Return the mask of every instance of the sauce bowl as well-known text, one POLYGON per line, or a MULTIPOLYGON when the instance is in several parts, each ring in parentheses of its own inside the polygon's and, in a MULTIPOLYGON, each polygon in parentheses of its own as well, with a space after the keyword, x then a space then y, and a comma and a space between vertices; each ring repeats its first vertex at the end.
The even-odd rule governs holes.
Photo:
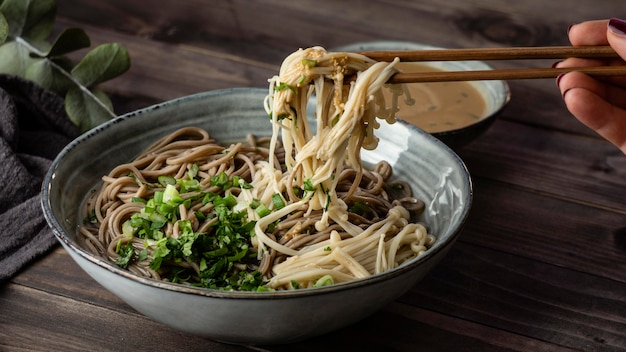
MULTIPOLYGON (((413 93, 412 97, 416 102, 412 106, 404 104, 400 101, 400 111, 397 118, 406 120, 441 140, 453 149, 460 148, 478 137, 487 130, 508 104, 510 100, 510 90, 507 82, 500 80, 488 80, 484 81, 415 83, 405 85, 413 93), (455 119, 461 116, 466 117, 462 123, 455 123, 455 119)), ((431 70, 452 71, 493 70, 491 66, 481 61, 440 61, 436 62, 406 63, 398 63, 398 69, 407 71, 416 72, 427 67, 431 70), (409 69, 411 64, 417 69, 409 69)), ((443 48, 410 42, 394 41, 376 41, 350 44, 328 50, 349 52, 391 50, 439 50, 443 48)))

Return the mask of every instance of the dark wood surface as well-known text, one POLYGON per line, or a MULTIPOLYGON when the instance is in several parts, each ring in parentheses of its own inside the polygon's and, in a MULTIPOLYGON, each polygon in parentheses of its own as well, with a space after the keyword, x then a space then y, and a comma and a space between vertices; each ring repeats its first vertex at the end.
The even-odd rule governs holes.
MULTIPOLYGON (((84 273, 60 247, 31 264, 0 289, 0 350, 5 351, 210 351, 343 351, 360 350, 399 351, 609 351, 626 349, 626 156, 578 123, 565 109, 553 79, 511 81, 512 101, 498 121, 480 138, 458 151, 475 181, 475 199, 469 220, 456 245, 438 267, 405 295, 371 317, 340 331, 296 344, 257 347, 228 345, 174 331, 141 315, 113 296, 84 273)), ((130 51, 133 66, 128 73, 104 85, 120 114, 170 99, 207 90, 246 86, 264 87, 284 57, 300 47, 319 45, 329 48, 354 42, 377 40, 404 40, 451 48, 568 45, 566 31, 570 24, 589 19, 626 17, 623 1, 572 0, 568 1, 431 0, 263 1, 155 0, 147 2, 120 0, 58 0, 57 29, 77 26, 86 30, 95 44, 114 41, 123 43, 130 51)), ((549 65, 549 61, 491 63, 502 68, 549 65)))

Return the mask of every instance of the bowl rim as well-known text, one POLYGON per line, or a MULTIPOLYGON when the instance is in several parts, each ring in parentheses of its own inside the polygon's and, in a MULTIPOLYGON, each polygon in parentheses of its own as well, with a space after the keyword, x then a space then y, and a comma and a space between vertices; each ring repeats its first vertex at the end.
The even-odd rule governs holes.
POLYGON ((464 162, 453 150, 440 140, 409 123, 399 119, 396 123, 400 123, 415 131, 447 151, 467 177, 462 178, 468 192, 464 200, 467 204, 457 220, 459 224, 454 231, 450 233, 445 245, 435 247, 430 249, 420 256, 390 270, 363 278, 321 287, 290 290, 256 292, 246 291, 232 291, 197 287, 140 276, 129 271, 118 267, 112 263, 96 257, 81 246, 68 235, 52 212, 49 189, 57 169, 65 156, 78 146, 103 130, 110 128, 122 121, 166 106, 179 104, 187 100, 203 100, 213 96, 256 90, 266 92, 264 88, 228 88, 197 93, 156 104, 131 112, 121 115, 98 126, 80 135, 63 148, 53 161, 45 176, 42 184, 40 204, 42 208, 44 217, 57 240, 67 249, 72 251, 88 262, 130 281, 144 285, 175 292, 213 298, 259 300, 282 298, 290 298, 294 299, 316 295, 321 295, 369 285, 402 275, 425 262, 437 253, 446 249, 454 243, 462 230, 469 215, 473 200, 474 191, 472 178, 464 162))

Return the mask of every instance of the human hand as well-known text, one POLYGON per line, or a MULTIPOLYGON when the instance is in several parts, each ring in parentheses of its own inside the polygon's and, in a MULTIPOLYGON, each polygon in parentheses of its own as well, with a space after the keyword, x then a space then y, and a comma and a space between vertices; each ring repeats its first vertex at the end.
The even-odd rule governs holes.
MULTIPOLYGON (((596 79, 579 72, 570 72, 557 77, 557 83, 567 108, 577 119, 616 146, 626 155, 626 77, 616 77, 596 79)), ((568 33, 571 44, 575 46, 586 45, 610 45, 622 58, 626 60, 626 21, 615 19, 609 20, 588 21, 571 26, 568 33)), ((571 58, 558 63, 555 67, 570 67, 616 65, 625 65, 624 60, 617 59, 605 60, 596 60, 571 58)))

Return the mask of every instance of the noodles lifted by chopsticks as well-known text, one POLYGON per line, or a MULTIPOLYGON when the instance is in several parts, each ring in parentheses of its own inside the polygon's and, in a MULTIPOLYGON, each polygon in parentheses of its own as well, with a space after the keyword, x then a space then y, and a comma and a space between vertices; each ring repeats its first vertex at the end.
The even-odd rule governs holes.
POLYGON ((265 106, 273 127, 272 137, 263 139, 251 136, 248 141, 224 147, 210 138, 207 132, 198 128, 181 129, 157 142, 130 163, 119 166, 103 179, 103 185, 87 202, 86 211, 92 221, 79 229, 86 248, 141 275, 211 288, 245 290, 290 289, 318 286, 353 280, 389 270, 423 253, 436 241, 416 219, 425 204, 413 197, 407 184, 390 182, 391 166, 381 161, 371 170, 364 170, 360 156, 361 148, 374 149, 378 142, 373 132, 378 126, 377 116, 394 123, 395 101, 388 107, 380 90, 394 72, 394 63, 378 63, 358 54, 326 52, 322 47, 300 49, 285 59, 278 76, 271 78, 265 106), (315 126, 309 126, 306 107, 315 95, 315 126), (356 81, 344 85, 346 76, 358 74, 356 81))

